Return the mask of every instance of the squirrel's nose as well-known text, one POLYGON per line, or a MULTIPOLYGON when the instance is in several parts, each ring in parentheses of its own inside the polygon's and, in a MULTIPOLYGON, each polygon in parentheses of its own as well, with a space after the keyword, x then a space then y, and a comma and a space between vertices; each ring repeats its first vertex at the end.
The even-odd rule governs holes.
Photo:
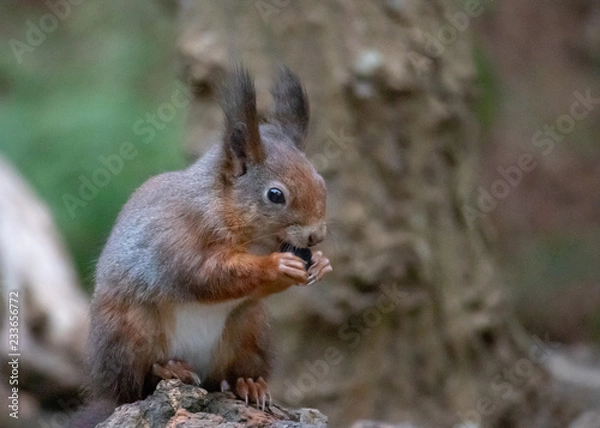
POLYGON ((325 229, 323 228, 322 230, 316 231, 310 233, 308 239, 308 246, 314 246, 323 241, 325 237, 325 229))

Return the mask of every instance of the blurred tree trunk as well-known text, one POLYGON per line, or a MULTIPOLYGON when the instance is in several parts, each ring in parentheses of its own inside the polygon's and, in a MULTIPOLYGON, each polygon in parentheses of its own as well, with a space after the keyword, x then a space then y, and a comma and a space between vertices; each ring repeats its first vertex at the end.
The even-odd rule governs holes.
POLYGON ((189 122, 191 150, 199 154, 219 136, 221 120, 215 89, 229 63, 242 59, 255 75, 261 111, 265 112, 270 101, 267 96, 275 65, 284 62, 300 76, 307 88, 312 112, 307 153, 328 182, 331 238, 323 250, 331 257, 334 271, 328 280, 311 288, 288 291, 273 300, 280 364, 272 382, 276 398, 292 404, 315 406, 330 416, 333 426, 345 426, 359 418, 430 423, 440 426, 483 419, 485 426, 552 426, 550 406, 544 415, 537 411, 545 404, 538 392, 546 381, 539 359, 528 354, 533 347, 504 306, 502 288, 490 252, 488 234, 479 221, 467 222, 463 211, 477 179, 477 125, 471 106, 476 90, 475 71, 467 34, 450 25, 446 13, 454 3, 449 1, 273 0, 255 1, 183 0, 180 11, 182 70, 196 97, 189 122))
POLYGON ((8 415, 15 411, 13 399, 13 388, 18 388, 19 420, 25 426, 34 426, 38 416, 39 405, 66 410, 75 403, 83 380, 83 351, 88 328, 87 314, 89 310, 87 298, 80 286, 73 266, 47 207, 35 194, 22 176, 0 155, 0 372, 5 383, 0 386, 0 394, 6 394, 9 411, 0 415, 0 426, 12 426, 17 422, 8 415))

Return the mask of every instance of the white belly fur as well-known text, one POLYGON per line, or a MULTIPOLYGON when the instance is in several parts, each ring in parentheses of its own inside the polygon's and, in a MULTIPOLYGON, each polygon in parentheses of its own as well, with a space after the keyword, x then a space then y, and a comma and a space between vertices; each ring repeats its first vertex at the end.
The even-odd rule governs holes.
POLYGON ((201 378, 206 377, 210 370, 212 354, 222 335, 226 320, 231 311, 241 303, 243 299, 239 299, 221 303, 211 304, 189 303, 178 305, 175 310, 175 327, 169 336, 169 350, 170 358, 184 360, 190 364, 201 378))

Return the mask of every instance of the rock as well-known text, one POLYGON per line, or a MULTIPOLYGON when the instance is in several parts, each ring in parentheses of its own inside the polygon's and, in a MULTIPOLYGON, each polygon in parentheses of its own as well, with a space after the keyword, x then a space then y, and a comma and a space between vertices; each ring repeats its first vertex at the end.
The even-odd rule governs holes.
POLYGON ((105 421, 97 426, 100 428, 143 427, 194 428, 206 428, 210 427, 227 428, 257 427, 264 428, 323 428, 327 426, 327 418, 317 410, 309 409, 289 410, 275 404, 263 411, 244 403, 229 392, 219 393, 209 393, 204 389, 194 386, 185 384, 177 380, 161 381, 154 393, 144 400, 118 407, 112 415, 105 421))

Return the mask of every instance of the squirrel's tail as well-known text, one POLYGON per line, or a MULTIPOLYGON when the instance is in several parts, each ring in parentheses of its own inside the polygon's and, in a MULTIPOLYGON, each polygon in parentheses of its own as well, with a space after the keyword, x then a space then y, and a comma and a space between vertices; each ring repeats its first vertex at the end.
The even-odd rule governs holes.
POLYGON ((112 414, 116 407, 115 403, 109 400, 101 399, 92 401, 74 414, 72 428, 93 428, 98 424, 104 421, 112 414))

